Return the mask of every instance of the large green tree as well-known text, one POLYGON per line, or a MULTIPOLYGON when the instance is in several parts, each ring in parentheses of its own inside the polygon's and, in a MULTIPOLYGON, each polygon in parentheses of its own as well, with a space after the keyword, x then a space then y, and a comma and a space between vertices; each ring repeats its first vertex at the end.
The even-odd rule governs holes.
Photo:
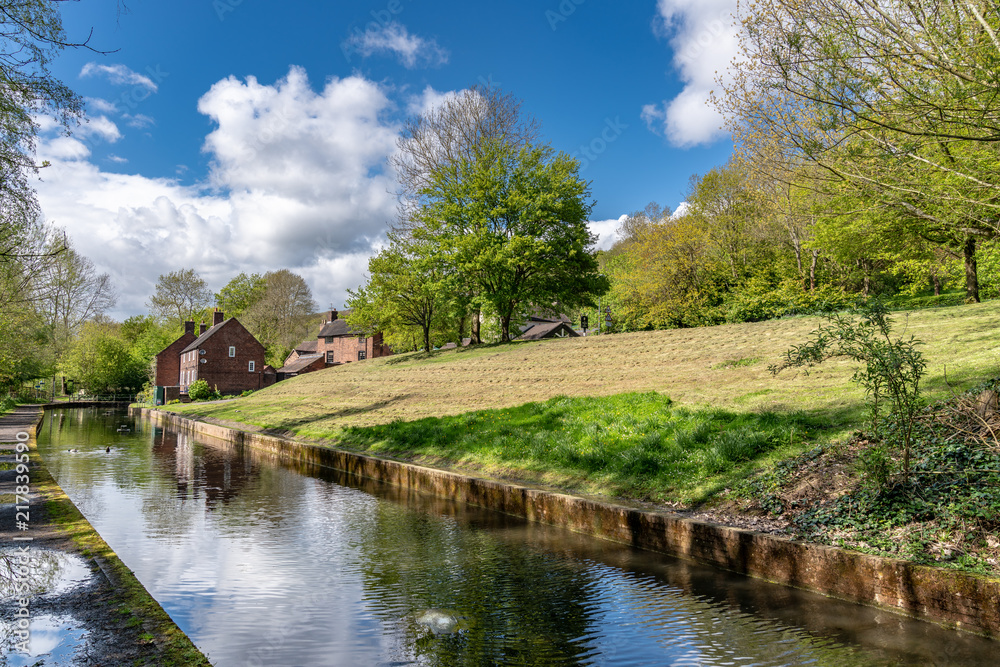
POLYGON ((888 0, 755 0, 741 5, 743 57, 724 86, 725 94, 716 100, 729 119, 739 146, 762 164, 761 155, 781 156, 787 165, 811 164, 815 188, 850 186, 857 197, 911 219, 914 233, 962 255, 966 265, 968 298, 978 300, 975 247, 1000 232, 1000 152, 1000 112, 995 102, 1000 91, 995 65, 1000 54, 1000 8, 995 3, 888 0))
POLYGON ((63 372, 78 386, 91 393, 134 392, 141 388, 148 376, 148 363, 132 354, 130 343, 123 334, 122 325, 105 320, 86 321, 61 365, 63 372))
POLYGON ((215 296, 216 305, 228 315, 238 318, 248 311, 264 297, 267 286, 267 282, 264 276, 255 273, 248 275, 242 271, 222 288, 215 296))
POLYGON ((353 329, 370 333, 382 332, 386 343, 396 350, 405 350, 420 347, 428 352, 440 341, 434 340, 433 334, 442 328, 450 308, 454 306, 455 284, 449 278, 447 263, 439 246, 431 241, 417 239, 405 234, 395 233, 390 235, 391 244, 369 260, 369 279, 367 284, 354 291, 349 291, 348 307, 352 310, 348 320, 353 329))
POLYGON ((566 309, 595 305, 595 296, 607 291, 607 280, 599 274, 593 246, 595 239, 586 225, 592 206, 588 184, 579 175, 579 162, 546 146, 517 146, 501 139, 484 142, 477 156, 435 170, 428 186, 421 191, 426 203, 416 215, 420 225, 412 231, 414 237, 440 244, 446 252, 449 272, 466 280, 473 287, 474 301, 498 316, 501 341, 510 341, 512 326, 527 309, 559 307, 566 309))
POLYGON ((243 314, 241 321, 267 350, 267 362, 278 367, 296 345, 309 335, 315 336, 313 317, 317 309, 310 289, 302 277, 286 269, 266 273, 263 277, 263 292, 243 314))

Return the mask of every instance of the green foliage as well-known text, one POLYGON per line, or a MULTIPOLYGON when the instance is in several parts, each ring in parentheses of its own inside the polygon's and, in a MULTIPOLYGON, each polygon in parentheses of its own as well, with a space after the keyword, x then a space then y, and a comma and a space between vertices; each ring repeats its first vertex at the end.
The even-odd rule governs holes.
POLYGON ((215 396, 207 381, 200 379, 191 383, 188 387, 188 396, 193 401, 210 400, 215 396))
POLYGON ((523 311, 539 305, 557 303, 565 309, 594 305, 594 297, 608 290, 607 280, 599 274, 592 248, 595 240, 586 224, 592 207, 588 183, 579 177, 579 162, 546 146, 527 146, 520 148, 504 140, 488 140, 481 145, 476 155, 435 169, 429 185, 420 192, 426 203, 417 215, 420 225, 411 233, 415 240, 440 246, 446 262, 441 268, 450 278, 459 295, 464 288, 474 309, 488 307, 498 315, 502 341, 510 340, 512 328, 523 311))
POLYGON ((921 343, 911 335, 908 339, 891 337, 892 327, 888 309, 879 301, 859 308, 855 315, 833 314, 826 317, 828 323, 815 330, 810 341, 787 350, 783 363, 769 367, 773 375, 787 368, 812 366, 834 357, 845 357, 862 364, 851 378, 864 389, 868 397, 874 430, 879 433, 880 423, 879 418, 885 400, 889 402, 889 413, 899 428, 884 432, 902 449, 904 474, 909 474, 912 433, 917 414, 922 404, 920 393, 920 381, 926 372, 926 363, 917 347, 921 343))
POLYGON ((421 455, 468 461, 504 469, 510 466, 583 480, 601 487, 605 492, 657 499, 698 496, 712 480, 738 475, 741 468, 780 446, 801 443, 811 425, 802 415, 740 414, 717 410, 694 411, 673 406, 669 398, 654 392, 587 398, 561 397, 502 410, 485 410, 457 416, 345 429, 340 439, 347 445, 378 453, 421 455))
MULTIPOLYGON (((122 324, 87 322, 83 326, 79 335, 61 364, 62 371, 87 392, 94 394, 122 391, 135 391, 141 388, 148 378, 148 359, 138 358, 134 355, 129 341, 124 336, 122 324)), ((131 326, 128 331, 133 334, 136 330, 131 326)))
POLYGON ((213 297, 205 282, 194 269, 184 269, 159 276, 154 293, 150 298, 148 304, 153 314, 164 320, 171 321, 178 327, 183 327, 183 322, 191 320, 196 321, 204 316, 211 303, 213 297))
POLYGON ((821 286, 814 290, 804 290, 796 279, 785 279, 775 286, 774 281, 764 276, 755 276, 729 294, 721 309, 727 322, 755 322, 793 315, 802 315, 839 310, 847 306, 855 300, 840 289, 827 285, 821 286))
POLYGON ((346 320, 353 329, 371 334, 382 331, 385 343, 398 351, 421 349, 427 352, 440 343, 440 332, 447 327, 448 318, 459 306, 459 279, 448 274, 447 261, 440 244, 427 240, 419 232, 413 235, 390 234, 390 245, 369 260, 369 282, 356 291, 349 291, 348 307, 352 310, 346 320))
POLYGON ((241 272, 222 288, 215 296, 216 306, 229 316, 238 318, 262 299, 266 291, 267 283, 265 277, 259 274, 248 274, 241 272))

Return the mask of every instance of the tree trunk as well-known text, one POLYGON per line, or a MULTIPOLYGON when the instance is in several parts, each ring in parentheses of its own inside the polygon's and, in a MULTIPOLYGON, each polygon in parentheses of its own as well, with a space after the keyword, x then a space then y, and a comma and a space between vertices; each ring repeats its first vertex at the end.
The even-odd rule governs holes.
POLYGON ((934 296, 940 296, 941 288, 941 280, 939 275, 936 272, 932 277, 934 292, 934 296))
POLYGON ((976 241, 974 236, 968 235, 966 238, 963 251, 966 279, 966 286, 967 300, 976 303, 980 302, 976 253, 976 241))
POLYGON ((470 334, 472 344, 481 344, 481 310, 477 308, 472 312, 471 330, 470 334))
POLYGON ((810 291, 815 291, 816 287, 816 268, 819 254, 819 250, 811 250, 811 261, 809 273, 809 287, 810 291))
POLYGON ((431 351, 429 334, 430 332, 430 325, 426 325, 422 326, 423 336, 423 347, 424 351, 428 353, 431 351))

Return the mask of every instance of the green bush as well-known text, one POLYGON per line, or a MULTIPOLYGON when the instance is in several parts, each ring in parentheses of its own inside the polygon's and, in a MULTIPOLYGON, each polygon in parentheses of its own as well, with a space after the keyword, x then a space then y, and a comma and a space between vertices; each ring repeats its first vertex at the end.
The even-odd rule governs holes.
POLYGON ((207 400, 212 399, 213 393, 206 380, 196 380, 189 385, 188 390, 188 396, 192 401, 207 400))
POLYGON ((841 310, 852 303, 853 298, 841 290, 830 286, 821 286, 811 291, 804 290, 798 280, 784 280, 777 284, 765 277, 756 277, 747 282, 742 288, 730 294, 723 306, 725 320, 731 323, 763 321, 785 316, 809 314, 819 312, 841 310))

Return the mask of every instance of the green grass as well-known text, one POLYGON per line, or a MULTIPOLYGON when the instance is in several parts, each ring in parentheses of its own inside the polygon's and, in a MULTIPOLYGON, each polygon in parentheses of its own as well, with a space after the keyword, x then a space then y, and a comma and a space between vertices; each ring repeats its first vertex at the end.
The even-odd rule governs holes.
MULTIPOLYGON (((789 348, 805 341, 822 320, 815 317, 797 317, 767 322, 494 345, 401 355, 339 366, 293 378, 244 398, 209 404, 170 405, 167 409, 194 417, 213 418, 332 444, 401 456, 467 472, 481 472, 578 491, 695 502, 721 490, 752 469, 843 438, 862 425, 867 417, 863 392, 849 380, 857 366, 838 359, 806 372, 786 371, 776 377, 766 370, 789 348), (779 428, 767 420, 809 431, 808 444, 797 435, 741 461, 737 441, 757 442, 755 434, 779 428), (708 440, 691 449, 676 447, 674 428, 681 420, 682 405, 691 431, 695 422, 711 424, 708 440), (652 392, 675 402, 655 409, 634 397, 652 392), (527 425, 493 432, 487 414, 527 425), (627 405, 629 414, 610 422, 615 405, 627 405), (639 439, 623 437, 631 429, 639 439)), ((940 400, 994 376, 1000 364, 1000 351, 995 332, 1000 316, 1000 301, 894 314, 896 336, 916 335, 929 366, 922 386, 928 400, 940 400)))
POLYGON ((592 398, 560 397, 510 408, 366 427, 350 427, 341 432, 340 442, 350 448, 376 454, 451 461, 470 464, 497 475, 512 473, 521 478, 527 471, 534 479, 579 491, 657 501, 697 503, 719 488, 728 486, 767 459, 798 451, 817 425, 802 413, 739 413, 721 410, 693 410, 673 405, 670 399, 653 391, 592 398))

